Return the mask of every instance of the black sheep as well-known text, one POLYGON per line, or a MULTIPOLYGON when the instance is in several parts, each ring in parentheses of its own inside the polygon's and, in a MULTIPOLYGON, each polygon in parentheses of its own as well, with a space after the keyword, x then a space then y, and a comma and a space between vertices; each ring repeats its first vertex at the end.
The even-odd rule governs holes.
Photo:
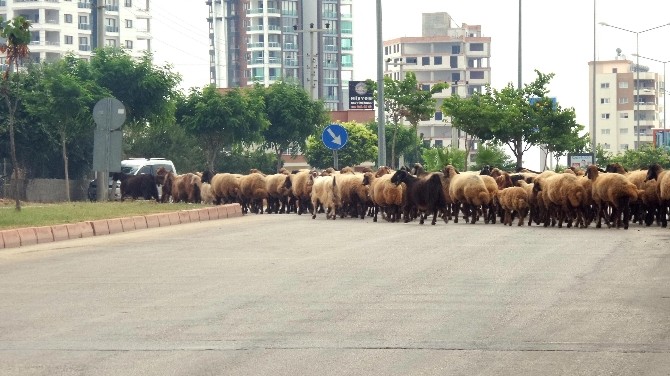
POLYGON ((123 201, 125 196, 129 196, 135 199, 142 196, 146 201, 154 197, 158 203, 159 197, 155 176, 149 174, 135 175, 128 175, 122 172, 113 174, 113 179, 121 181, 120 189, 121 195, 121 200, 123 201))
POLYGON ((410 217, 410 211, 415 209, 419 212, 420 224, 424 224, 424 217, 423 213, 427 214, 433 213, 433 218, 431 224, 435 226, 438 211, 446 212, 446 203, 439 174, 433 173, 423 178, 418 178, 403 170, 398 170, 391 179, 391 182, 398 185, 405 182, 406 188, 403 203, 403 208, 404 222, 407 223, 410 217))

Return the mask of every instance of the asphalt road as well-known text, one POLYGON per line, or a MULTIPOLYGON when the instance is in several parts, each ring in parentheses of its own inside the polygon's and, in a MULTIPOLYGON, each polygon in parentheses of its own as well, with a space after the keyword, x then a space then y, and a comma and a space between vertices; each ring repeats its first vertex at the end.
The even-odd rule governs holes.
POLYGON ((353 219, 330 221, 295 215, 251 215, 241 218, 184 225, 0 251, 0 375, 510 375, 670 375, 670 229, 632 227, 628 230, 506 227, 495 225, 455 223, 431 225, 378 223, 353 219))

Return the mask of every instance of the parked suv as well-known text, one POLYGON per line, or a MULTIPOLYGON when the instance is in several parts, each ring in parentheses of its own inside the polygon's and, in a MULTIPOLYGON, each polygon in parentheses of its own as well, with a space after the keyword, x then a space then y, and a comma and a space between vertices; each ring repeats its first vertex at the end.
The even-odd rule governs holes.
MULTIPOLYGON (((156 172, 160 167, 164 167, 169 172, 177 173, 172 161, 162 158, 133 158, 121 161, 121 172, 130 175, 150 174, 156 177, 156 172)), ((109 174, 109 197, 113 200, 120 200, 120 181, 112 181, 112 173, 109 174)), ((91 180, 88 189, 88 199, 95 202, 97 198, 97 180, 91 180)), ((161 189, 159 189, 159 197, 161 193, 161 189)))

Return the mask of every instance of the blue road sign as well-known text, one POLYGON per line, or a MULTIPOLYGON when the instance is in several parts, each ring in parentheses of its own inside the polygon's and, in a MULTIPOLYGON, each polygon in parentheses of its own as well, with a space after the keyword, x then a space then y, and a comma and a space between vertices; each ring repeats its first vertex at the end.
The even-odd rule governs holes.
POLYGON ((348 139, 348 134, 345 128, 338 124, 329 124, 324 130, 322 134, 322 140, 325 146, 329 149, 334 150, 338 150, 342 148, 347 143, 348 139))

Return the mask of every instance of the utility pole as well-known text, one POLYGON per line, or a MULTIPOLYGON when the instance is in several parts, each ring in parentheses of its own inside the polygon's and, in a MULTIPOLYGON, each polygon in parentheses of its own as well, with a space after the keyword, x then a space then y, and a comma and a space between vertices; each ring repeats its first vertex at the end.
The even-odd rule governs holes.
POLYGON ((325 29, 314 29, 314 23, 310 23, 310 28, 306 30, 299 30, 297 25, 293 26, 294 31, 301 33, 309 32, 310 36, 310 48, 309 57, 310 61, 309 68, 310 72, 307 81, 309 81, 309 92, 312 100, 318 100, 320 97, 318 89, 318 81, 317 77, 318 73, 319 55, 318 51, 315 52, 315 36, 322 32, 331 32, 329 23, 325 23, 325 29))

